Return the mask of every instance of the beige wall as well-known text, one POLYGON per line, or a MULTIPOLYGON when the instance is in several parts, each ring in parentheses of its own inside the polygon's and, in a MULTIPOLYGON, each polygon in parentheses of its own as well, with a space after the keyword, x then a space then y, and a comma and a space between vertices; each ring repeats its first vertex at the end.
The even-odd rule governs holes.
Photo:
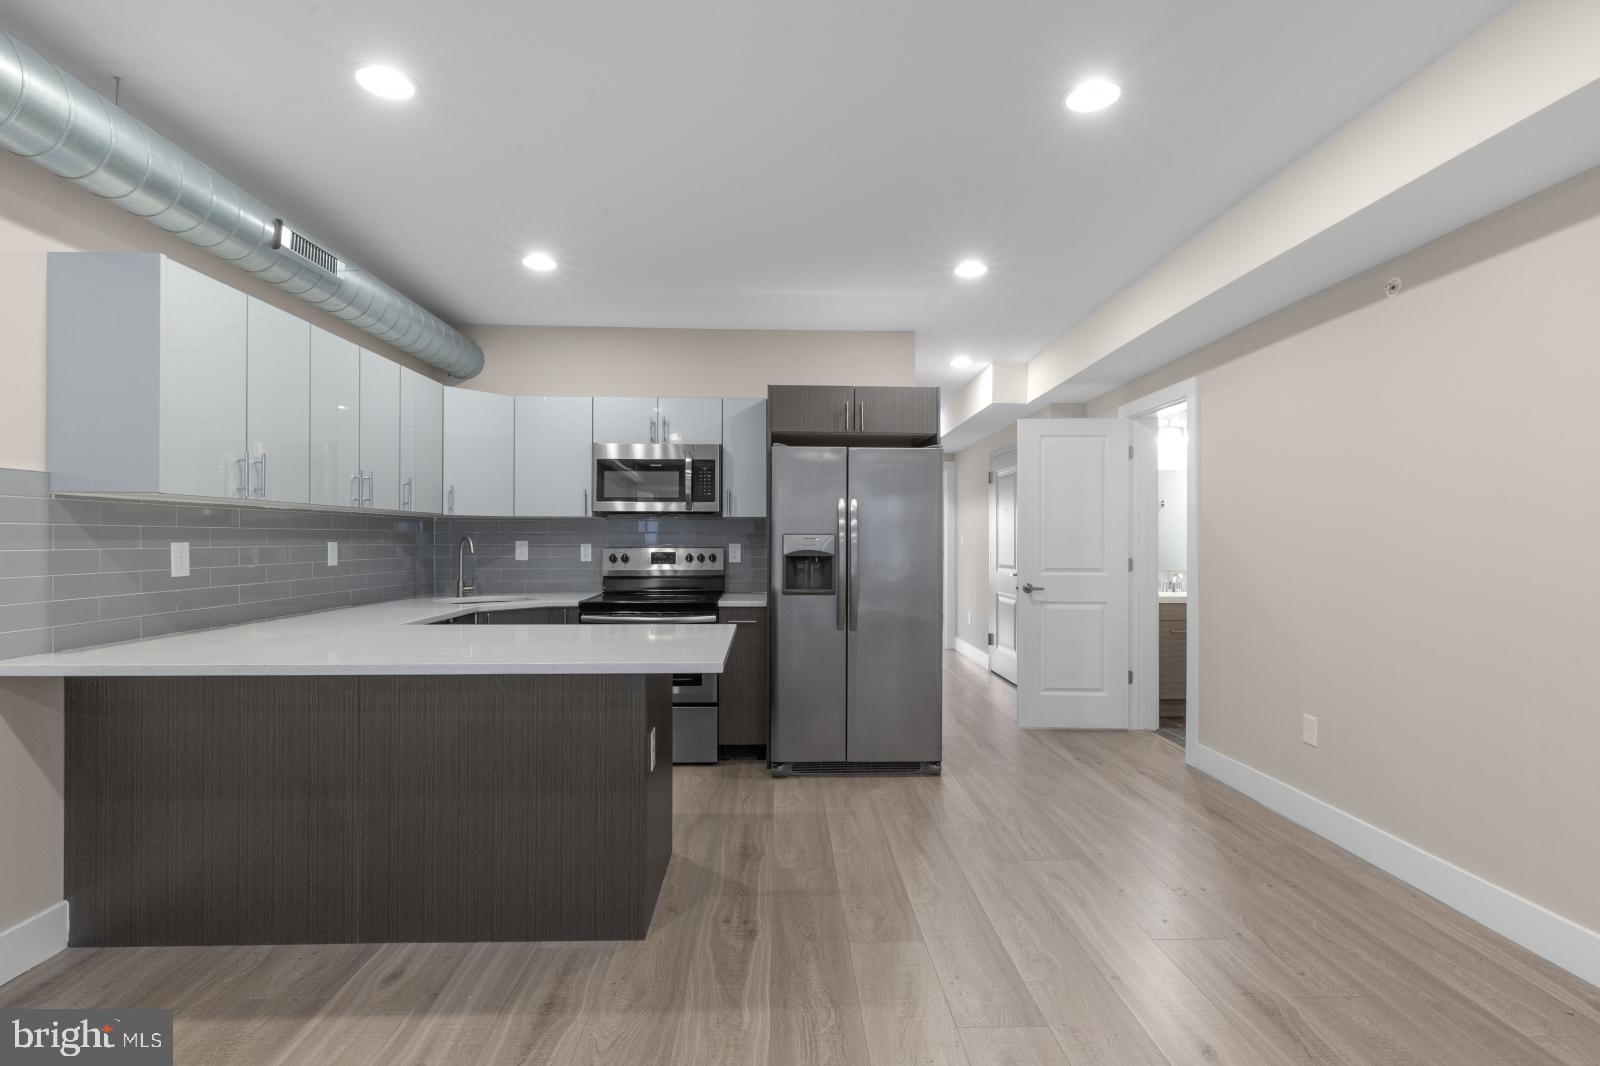
POLYGON ((957 534, 956 575, 957 637, 985 652, 988 629, 989 553, 988 472, 991 453, 1015 445, 1017 438, 1016 424, 1012 424, 961 451, 956 457, 957 534))
POLYGON ((486 351, 485 371, 465 385, 470 388, 517 395, 728 396, 764 397, 769 384, 915 385, 914 333, 605 328, 485 325, 464 330, 486 351))
POLYGON ((1090 405, 1092 415, 1114 414, 1116 403, 1199 374, 1200 741, 1591 929, 1600 929, 1600 853, 1593 824, 1600 807, 1600 719, 1592 686, 1594 618, 1582 581, 1600 519, 1594 410, 1600 389, 1600 172, 1596 170, 1299 305, 1090 405), (1300 742, 1301 714, 1319 717, 1320 747, 1300 742), (1406 282, 1400 297, 1384 299, 1382 282, 1393 274, 1406 282))

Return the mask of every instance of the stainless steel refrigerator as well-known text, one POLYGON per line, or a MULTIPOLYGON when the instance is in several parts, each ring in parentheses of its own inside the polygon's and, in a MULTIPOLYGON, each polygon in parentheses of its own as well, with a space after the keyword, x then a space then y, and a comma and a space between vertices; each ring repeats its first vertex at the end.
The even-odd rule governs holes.
POLYGON ((864 770, 937 773, 942 756, 942 475, 942 450, 934 448, 773 447, 770 466, 771 618, 773 629, 773 715, 769 757, 775 774, 864 770))

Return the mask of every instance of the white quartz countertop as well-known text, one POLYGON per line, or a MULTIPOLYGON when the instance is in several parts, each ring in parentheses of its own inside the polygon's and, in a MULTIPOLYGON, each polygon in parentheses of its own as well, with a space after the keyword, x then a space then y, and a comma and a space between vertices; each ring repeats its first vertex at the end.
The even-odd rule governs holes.
POLYGON ((672 673, 680 672, 721 673, 736 627, 716 624, 608 625, 428 625, 476 612, 574 605, 589 594, 527 596, 462 603, 431 597, 392 601, 77 650, 0 660, 0 676, 209 676, 672 673))

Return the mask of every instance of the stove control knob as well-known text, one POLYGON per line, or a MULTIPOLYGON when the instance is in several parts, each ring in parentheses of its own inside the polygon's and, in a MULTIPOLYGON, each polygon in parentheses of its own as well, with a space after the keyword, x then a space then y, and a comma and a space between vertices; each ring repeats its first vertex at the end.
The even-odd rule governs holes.
POLYGON ((706 561, 706 557, 704 553, 702 553, 697 556, 697 561, 703 563, 706 561))
POLYGON ((610 563, 615 563, 618 561, 618 557, 616 553, 611 553, 608 558, 610 563))
POLYGON ((709 561, 714 564, 717 560, 717 557, 715 553, 711 553, 709 556, 709 561))
POLYGON ((626 563, 629 561, 629 556, 625 552, 620 556, 621 562, 626 563))

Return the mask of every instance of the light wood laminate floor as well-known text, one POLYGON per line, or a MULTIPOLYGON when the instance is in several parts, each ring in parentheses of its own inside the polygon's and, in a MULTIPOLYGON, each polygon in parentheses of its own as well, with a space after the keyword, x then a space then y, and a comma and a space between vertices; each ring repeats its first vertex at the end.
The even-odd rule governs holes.
POLYGON ((1600 993, 1183 765, 1181 751, 1153 734, 1020 732, 1014 725, 1013 690, 965 660, 946 659, 946 770, 943 778, 773 780, 755 763, 676 770, 675 852, 648 940, 634 943, 413 945, 70 950, 0 989, 0 1005, 175 1007, 179 1063, 808 1064, 1262 1064, 1592 1064, 1600 1062, 1600 993))

